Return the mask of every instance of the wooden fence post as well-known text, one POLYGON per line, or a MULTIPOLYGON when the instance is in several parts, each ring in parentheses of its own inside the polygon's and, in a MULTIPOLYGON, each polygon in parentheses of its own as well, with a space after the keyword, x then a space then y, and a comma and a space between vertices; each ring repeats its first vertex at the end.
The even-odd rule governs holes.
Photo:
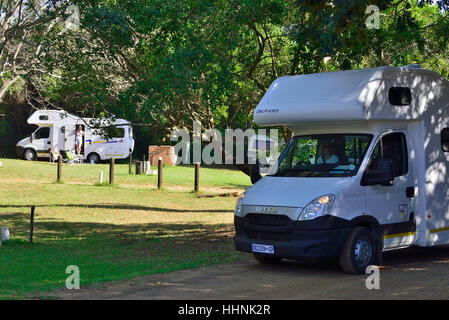
POLYGON ((131 176, 132 172, 132 153, 130 153, 129 156, 129 173, 131 176))
POLYGON ((35 205, 31 206, 31 210, 30 225, 30 242, 31 244, 33 240, 34 224, 34 218, 35 210, 35 206, 33 206, 35 205))
POLYGON ((200 167, 200 163, 195 163, 195 173, 194 186, 194 190, 195 192, 199 192, 199 183, 200 167))
POLYGON ((135 162, 136 164, 136 175, 141 175, 143 172, 143 166, 142 168, 143 164, 142 161, 137 161, 135 162))
POLYGON ((62 178, 62 157, 60 154, 58 157, 57 175, 57 182, 61 182, 62 178))
POLYGON ((116 159, 112 158, 110 160, 109 178, 109 184, 114 184, 114 172, 115 160, 116 159))
POLYGON ((160 189, 162 188, 163 176, 163 171, 162 173, 163 167, 163 163, 162 158, 159 158, 158 161, 158 189, 160 189))

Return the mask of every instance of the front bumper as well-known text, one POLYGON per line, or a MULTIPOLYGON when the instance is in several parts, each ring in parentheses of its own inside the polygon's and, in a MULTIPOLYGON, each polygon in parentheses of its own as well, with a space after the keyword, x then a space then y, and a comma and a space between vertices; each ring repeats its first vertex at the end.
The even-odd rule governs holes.
POLYGON ((18 158, 23 158, 23 156, 25 148, 20 146, 16 146, 16 154, 18 158))
POLYGON ((235 226, 236 234, 234 238, 234 243, 236 250, 247 252, 252 252, 252 244, 270 245, 274 246, 274 253, 269 256, 297 259, 330 259, 339 257, 346 236, 350 229, 348 221, 343 219, 331 216, 325 216, 309 221, 296 221, 288 220, 284 226, 264 226, 252 224, 251 219, 247 216, 243 218, 235 216, 234 222, 235 226))

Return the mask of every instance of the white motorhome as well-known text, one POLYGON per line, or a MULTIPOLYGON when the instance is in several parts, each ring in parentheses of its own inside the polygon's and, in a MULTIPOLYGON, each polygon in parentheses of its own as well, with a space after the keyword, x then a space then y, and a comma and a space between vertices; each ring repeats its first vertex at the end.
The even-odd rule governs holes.
POLYGON ((260 262, 276 262, 284 258, 302 259, 307 258, 339 259, 343 271, 350 273, 364 273, 367 265, 382 264, 382 251, 414 246, 427 247, 449 243, 449 82, 434 72, 423 69, 418 65, 402 66, 281 77, 273 82, 255 110, 254 121, 261 126, 285 125, 294 132, 294 137, 286 147, 269 173, 247 190, 238 202, 235 213, 235 246, 237 250, 253 253, 260 262))
POLYGON ((75 130, 80 125, 85 133, 81 150, 82 158, 91 163, 97 163, 102 160, 106 160, 111 158, 118 159, 127 158, 134 149, 134 141, 132 128, 128 121, 122 119, 118 119, 114 121, 85 118, 81 118, 58 110, 40 110, 35 112, 28 118, 27 123, 39 126, 37 130, 30 136, 18 142, 16 148, 18 157, 28 160, 34 160, 38 158, 48 158, 57 156, 63 152, 70 152, 74 153, 75 147, 75 130), (113 137, 107 139, 99 134, 99 130, 91 127, 92 119, 97 124, 101 124, 113 126, 113 137))

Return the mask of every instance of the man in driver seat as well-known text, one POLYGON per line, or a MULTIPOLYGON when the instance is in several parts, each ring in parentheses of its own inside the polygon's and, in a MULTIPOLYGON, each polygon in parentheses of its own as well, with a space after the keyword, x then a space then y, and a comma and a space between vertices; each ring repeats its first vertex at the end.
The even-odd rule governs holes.
POLYGON ((339 157, 335 155, 333 146, 329 143, 324 143, 321 148, 321 154, 317 160, 316 164, 333 164, 338 163, 340 162, 339 157))

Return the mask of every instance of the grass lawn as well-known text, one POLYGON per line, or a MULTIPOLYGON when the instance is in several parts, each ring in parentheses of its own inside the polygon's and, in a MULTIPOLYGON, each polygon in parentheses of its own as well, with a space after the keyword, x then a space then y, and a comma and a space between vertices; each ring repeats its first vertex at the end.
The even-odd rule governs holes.
MULTIPOLYGON (((128 175, 128 165, 116 165, 115 185, 94 185, 102 169, 107 182, 108 165, 85 165, 63 166, 63 184, 56 184, 56 165, 45 162, 28 162, 20 160, 0 159, 4 163, 0 170, 0 227, 7 226, 10 230, 12 241, 0 247, 0 299, 17 299, 38 296, 46 297, 49 290, 65 288, 66 266, 73 265, 79 266, 82 286, 145 275, 232 261, 239 257, 232 244, 233 226, 233 211, 236 199, 232 197, 197 198, 193 191, 193 167, 164 167, 164 191, 155 190, 157 177, 128 175), (30 205, 36 205, 34 244, 29 244, 29 227, 30 205)), ((249 178, 239 171, 201 168, 201 192, 217 191, 218 186, 223 189, 244 190, 249 184, 249 178)))

